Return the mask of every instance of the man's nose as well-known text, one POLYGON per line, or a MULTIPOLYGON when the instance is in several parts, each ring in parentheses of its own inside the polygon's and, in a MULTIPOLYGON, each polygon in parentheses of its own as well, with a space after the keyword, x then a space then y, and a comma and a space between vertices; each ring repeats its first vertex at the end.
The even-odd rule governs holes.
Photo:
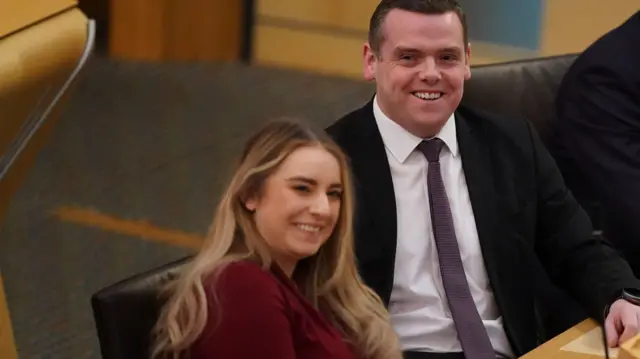
POLYGON ((432 82, 436 82, 441 79, 441 75, 436 61, 432 58, 428 58, 421 64, 419 76, 422 81, 432 82))

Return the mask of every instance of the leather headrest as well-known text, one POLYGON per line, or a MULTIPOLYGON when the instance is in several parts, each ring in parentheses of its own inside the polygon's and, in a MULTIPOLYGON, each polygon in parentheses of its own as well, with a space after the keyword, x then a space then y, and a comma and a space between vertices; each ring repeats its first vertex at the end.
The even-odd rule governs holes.
POLYGON ((476 107, 495 113, 508 116, 523 117, 531 121, 545 141, 555 120, 555 116, 553 107, 558 87, 564 75, 577 56, 577 54, 565 55, 494 64, 476 66, 472 67, 470 80, 466 83, 462 103, 469 106, 476 107))
POLYGON ((149 358, 150 333, 158 317, 160 307, 163 303, 158 298, 159 291, 162 285, 176 276, 181 268, 192 257, 185 257, 126 279, 101 290, 92 296, 91 301, 103 359, 134 359, 149 358))

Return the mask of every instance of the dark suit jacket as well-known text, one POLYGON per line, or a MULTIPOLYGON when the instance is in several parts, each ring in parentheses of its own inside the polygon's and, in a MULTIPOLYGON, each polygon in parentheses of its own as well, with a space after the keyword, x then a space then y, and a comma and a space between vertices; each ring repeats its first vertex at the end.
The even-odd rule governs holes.
MULTIPOLYGON (((553 280, 579 299, 595 318, 601 319, 604 308, 626 287, 640 287, 627 264, 619 258, 611 247, 591 235, 591 225, 588 217, 566 188, 560 173, 532 127, 527 121, 500 117, 461 107, 455 112, 458 141, 482 250, 491 284, 512 346, 519 356, 537 347, 532 278, 538 257, 553 280)), ((392 287, 396 244, 396 210, 393 184, 383 142, 373 115, 372 101, 363 107, 345 116, 326 130, 350 157, 357 190, 356 235, 356 252, 363 278, 388 304, 392 287)))
POLYGON ((250 359, 261 358, 294 359, 298 358, 313 359, 357 359, 344 340, 341 333, 319 312, 313 307, 301 293, 296 285, 275 265, 271 271, 263 270, 258 264, 247 261, 232 263, 224 270, 215 283, 212 276, 205 281, 205 290, 210 301, 215 293, 218 304, 216 307, 210 306, 209 311, 215 314, 209 317, 203 332, 191 349, 189 359, 250 359))
POLYGON ((556 133, 550 146, 569 187, 583 206, 588 209, 599 203, 599 208, 591 211, 596 223, 600 222, 605 236, 626 255, 636 274, 640 276, 640 10, 624 23, 599 39, 580 55, 566 74, 559 89, 556 102, 558 122, 556 133))

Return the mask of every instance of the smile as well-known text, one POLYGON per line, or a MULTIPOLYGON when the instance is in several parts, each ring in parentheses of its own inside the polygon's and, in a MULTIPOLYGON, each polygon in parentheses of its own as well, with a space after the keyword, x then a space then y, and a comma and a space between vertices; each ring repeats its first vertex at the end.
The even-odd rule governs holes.
POLYGON ((318 230, 322 229, 318 226, 309 225, 305 224, 297 224, 297 227, 302 230, 308 232, 315 233, 320 231, 318 230))
POLYGON ((412 92, 412 95, 420 99, 429 101, 433 101, 438 99, 444 94, 441 92, 412 92))

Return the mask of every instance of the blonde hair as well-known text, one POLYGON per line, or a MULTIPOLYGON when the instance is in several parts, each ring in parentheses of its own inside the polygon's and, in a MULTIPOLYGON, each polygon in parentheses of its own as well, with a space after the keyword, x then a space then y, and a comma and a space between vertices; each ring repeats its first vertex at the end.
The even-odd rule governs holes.
POLYGON ((396 335, 389 322, 388 314, 380 298, 363 283, 357 271, 352 232, 353 192, 347 160, 342 151, 329 139, 320 139, 308 129, 296 122, 288 120, 271 121, 252 136, 247 143, 238 166, 216 210, 211 227, 201 250, 182 270, 177 279, 169 283, 163 292, 169 296, 153 331, 152 358, 179 359, 200 336, 209 316, 216 316, 207 308, 215 308, 216 313, 222 309, 207 301, 203 280, 211 275, 216 276, 225 265, 235 261, 248 259, 255 260, 266 269, 272 264, 268 249, 257 231, 250 212, 244 207, 243 200, 252 195, 260 194, 264 182, 292 152, 303 146, 320 146, 332 154, 340 163, 343 194, 338 222, 331 236, 315 255, 300 261, 292 276, 306 298, 340 330, 361 359, 401 359, 401 354, 396 335))

